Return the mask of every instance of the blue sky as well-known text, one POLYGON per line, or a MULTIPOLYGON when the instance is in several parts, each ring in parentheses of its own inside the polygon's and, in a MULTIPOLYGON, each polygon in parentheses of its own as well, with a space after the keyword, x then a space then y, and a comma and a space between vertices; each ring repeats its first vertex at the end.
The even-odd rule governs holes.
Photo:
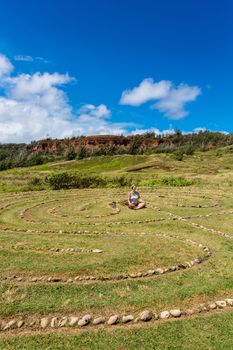
POLYGON ((1 9, 0 18, 0 142, 26 142, 48 136, 57 137, 99 133, 128 134, 153 129, 157 132, 177 128, 187 132, 200 128, 233 132, 233 105, 232 101, 233 61, 233 2, 229 0, 214 1, 206 0, 76 0, 31 1, 27 0, 0 1, 1 9))

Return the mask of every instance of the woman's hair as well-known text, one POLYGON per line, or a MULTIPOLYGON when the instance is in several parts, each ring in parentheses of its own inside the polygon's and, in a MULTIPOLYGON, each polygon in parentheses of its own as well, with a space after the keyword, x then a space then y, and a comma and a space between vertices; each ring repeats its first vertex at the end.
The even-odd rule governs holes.
POLYGON ((136 185, 132 185, 131 188, 132 190, 137 188, 136 185))

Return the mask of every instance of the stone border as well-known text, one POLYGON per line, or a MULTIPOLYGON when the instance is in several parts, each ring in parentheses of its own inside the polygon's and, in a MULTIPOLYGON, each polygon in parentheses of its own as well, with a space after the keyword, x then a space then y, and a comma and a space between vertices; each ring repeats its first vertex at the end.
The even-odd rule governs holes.
MULTIPOLYGON (((176 239, 192 246, 198 247, 203 251, 203 255, 192 259, 191 261, 188 261, 167 267, 153 267, 146 271, 136 271, 133 273, 124 273, 111 275, 93 276, 77 276, 73 278, 61 277, 55 276, 47 277, 43 276, 35 277, 29 277, 13 275, 14 276, 1 276, 0 281, 22 282, 31 283, 45 283, 49 282, 60 283, 77 283, 89 281, 119 281, 129 279, 136 279, 155 276, 170 273, 172 273, 176 271, 188 269, 200 264, 209 258, 212 254, 210 250, 206 245, 200 244, 190 239, 187 239, 177 235, 171 235, 163 233, 159 233, 157 234, 153 234, 153 238, 154 236, 161 237, 169 239, 176 239)), ((134 234, 129 234, 121 233, 121 235, 129 235, 133 236, 134 234)), ((137 235, 148 235, 145 233, 135 234, 137 235)))
MULTIPOLYGON (((178 204, 175 203, 170 206, 172 206, 184 208, 211 208, 219 206, 219 203, 215 202, 211 203, 213 204, 196 205, 178 204)), ((208 199, 212 201, 213 201, 213 199, 204 195, 199 195, 201 196, 195 195, 195 196, 190 193, 189 192, 189 196, 204 199, 208 199)), ((159 198, 166 198, 166 195, 158 195, 159 198)), ((167 196, 169 199, 169 192, 167 196)), ((170 198, 172 197, 174 196, 170 196, 170 198)))
POLYGON ((23 251, 39 253, 44 253, 63 254, 71 254, 90 253, 101 253, 104 251, 103 250, 96 248, 92 248, 94 249, 72 247, 66 248, 61 248, 57 247, 53 248, 40 248, 28 249, 28 247, 24 246, 14 246, 7 248, 9 247, 0 246, 0 250, 12 251, 16 251, 18 252, 23 251))
POLYGON ((116 325, 121 325, 144 322, 157 322, 161 320, 166 321, 173 319, 185 318, 194 315, 196 316, 205 313, 206 314, 216 310, 222 310, 233 306, 233 298, 231 297, 226 299, 211 301, 203 304, 199 304, 192 308, 184 309, 180 308, 161 310, 158 312, 153 312, 145 309, 138 314, 126 314, 120 315, 116 313, 107 317, 99 315, 98 317, 89 314, 81 315, 45 316, 41 318, 35 317, 22 317, 11 319, 1 319, 0 324, 0 332, 6 332, 12 330, 24 331, 29 330, 39 331, 44 330, 55 330, 61 328, 82 328, 87 326, 91 329, 101 325, 109 327, 116 325))
MULTIPOLYGON (((94 226, 109 225, 107 226, 122 225, 144 223, 156 222, 168 220, 171 218, 158 218, 156 219, 136 220, 126 221, 122 221, 99 222, 90 223, 86 222, 67 222, 66 225, 69 226, 90 226, 88 227, 94 226)), ((20 214, 21 218, 26 220, 29 224, 36 224, 38 225, 43 224, 47 225, 49 221, 42 221, 30 220, 25 217, 26 212, 34 208, 35 208, 51 202, 57 201, 59 202, 63 198, 58 198, 46 200, 51 197, 47 197, 42 200, 44 201, 35 204, 29 207, 24 209, 20 214)), ((203 206, 190 206, 195 208, 206 208, 213 207, 219 205, 216 203, 211 206, 207 205, 203 206)), ((119 210, 115 213, 110 213, 106 215, 102 215, 98 216, 99 218, 119 214, 119 210)), ((195 194, 196 196, 208 199, 213 199, 205 195, 195 194)), ((87 218, 98 218, 95 216, 87 215, 87 218)), ((54 234, 56 230, 43 230, 43 232, 53 231, 54 234)), ((152 209, 160 210, 158 207, 152 207, 152 209)), ((39 195, 32 199, 40 199, 39 195)), ((72 230, 72 233, 76 233, 78 230, 72 230)), ((177 205, 173 204, 176 206, 183 207, 183 205, 177 205)), ((76 196, 76 193, 72 193, 72 196, 76 196)), ((190 195, 195 195, 188 192, 186 193, 190 195)), ((164 195, 157 195, 163 197, 167 197, 164 195)), ((175 215, 168 212, 167 213, 169 215, 175 215)), ((30 232, 29 228, 26 232, 30 232)), ((40 231, 36 230, 37 234, 40 231)), ((9 207, 12 204, 8 204, 9 207)), ((68 233, 67 231, 63 230, 63 231, 68 233)), ((62 230, 59 230, 59 234, 60 232, 62 230)), ((53 208, 48 210, 55 209, 53 208)), ((88 189, 90 193, 90 189, 88 189)), ((13 228, 10 230, 14 230, 13 228)), ((20 231, 22 232, 22 228, 20 231)))
MULTIPOLYGON (((197 228, 201 229, 201 230, 215 234, 225 238, 231 239, 232 241, 233 237, 233 236, 225 233, 219 230, 212 229, 200 224, 192 222, 189 222, 188 219, 192 217, 183 217, 175 215, 174 216, 173 220, 177 220, 185 222, 185 223, 197 228)), ((232 212, 228 212, 227 214, 233 214, 233 210, 232 212)), ((224 213, 217 215, 226 215, 225 211, 224 213)), ((203 216, 195 216, 195 218, 201 217, 203 216)), ((209 215, 207 216, 212 216, 210 215, 209 215)))
MULTIPOLYGON (((87 219, 94 218, 101 218, 108 217, 114 215, 116 215, 120 213, 120 209, 117 207, 116 206, 115 211, 110 212, 106 214, 100 215, 89 215, 89 214, 85 216, 81 216, 75 215, 77 218, 77 216, 83 218, 89 218, 87 219)), ((60 215, 56 212, 57 208, 63 208, 63 206, 62 205, 58 205, 57 207, 52 208, 48 210, 49 213, 56 216, 56 217, 63 218, 61 217, 66 217, 69 215, 60 215)), ((86 207, 90 205, 90 203, 86 203, 86 205, 82 208, 79 210, 82 211, 86 210, 85 206, 86 207)), ((111 207, 111 203, 108 203, 108 206, 111 207)), ((98 204, 98 201, 95 201, 96 204, 98 204)), ((119 202, 114 202, 117 203, 119 202)))
MULTIPOLYGON (((34 208, 39 207, 45 204, 47 204, 54 201, 58 202, 61 200, 59 199, 54 199, 50 200, 41 202, 29 207, 25 208, 20 214, 21 219, 23 219, 27 222, 31 224, 47 224, 50 222, 46 221, 38 221, 30 219, 27 219, 26 216, 27 212, 34 208)), ((89 218, 87 219, 94 218, 102 218, 111 216, 116 215, 120 213, 120 209, 116 207, 116 210, 111 212, 107 214, 101 215, 87 215, 82 217, 85 218, 89 218)), ((57 205, 59 206, 46 210, 51 214, 54 215, 62 219, 63 217, 67 217, 69 215, 60 215, 56 214, 55 210, 59 207, 63 207, 61 205, 57 205)), ((65 225, 78 225, 83 226, 88 225, 90 224, 86 223, 81 224, 78 222, 74 222, 76 223, 68 223, 65 225)), ((107 204, 110 206, 111 202, 110 204, 107 204)))
MULTIPOLYGON (((233 307, 233 298, 228 298, 223 300, 217 300, 213 302, 209 302, 204 304, 200 304, 193 308, 182 310, 178 308, 170 310, 163 310, 158 313, 153 313, 147 310, 142 311, 139 315, 130 314, 126 315, 121 315, 115 314, 106 318, 102 316, 95 318, 91 315, 77 316, 54 316, 32 319, 29 316, 28 320, 23 318, 2 320, 0 323, 0 330, 4 332, 10 330, 27 330, 25 329, 37 330, 54 329, 64 327, 74 327, 81 328, 87 326, 87 325, 94 326, 101 324, 109 326, 117 324, 120 324, 166 320, 200 314, 201 313, 209 313, 213 310, 221 310, 227 307, 233 307)), ((206 217, 216 215, 232 214, 233 211, 222 211, 217 214, 211 213, 205 215, 181 217, 171 213, 168 213, 170 216, 169 220, 180 220, 197 228, 217 234, 225 238, 233 239, 233 236, 228 235, 223 232, 205 227, 205 226, 194 223, 188 221, 188 219, 195 217, 206 217)), ((208 247, 190 240, 177 236, 172 236, 165 234, 157 234, 165 237, 169 237, 180 239, 194 245, 196 245, 204 251, 204 256, 200 258, 197 258, 196 262, 192 264, 193 261, 178 265, 179 266, 179 270, 189 268, 207 259, 212 255, 208 247)), ((124 275, 115 275, 112 280, 121 280, 127 278, 137 278, 163 274, 169 272, 177 271, 169 268, 164 269, 150 270, 144 273, 137 273, 127 277, 124 275)), ((78 279, 63 281, 56 277, 50 277, 46 282, 72 282, 93 281, 92 276, 84 276, 84 279, 80 279, 77 275, 78 279)), ((59 232, 52 230, 47 230, 48 233, 102 234, 104 232, 83 230, 77 231, 65 231, 59 230, 59 232)), ((25 281, 16 276, 15 275, 6 280, 9 280, 18 282, 25 281)), ((32 232, 32 230, 24 230, 16 228, 16 232, 32 232)), ((138 220, 133 222, 134 223, 141 223, 152 222, 150 221, 138 220)), ((35 280, 35 277, 33 283, 38 282, 43 282, 43 280, 35 280)), ((122 235, 132 235, 134 234, 120 233, 122 235)), ((112 234, 114 233, 106 232, 106 234, 112 234)), ((153 219, 153 221, 158 221, 158 219, 153 219)), ((117 225, 122 223, 112 223, 117 225)), ((7 228, 2 229, 7 232, 7 228)), ((142 235, 147 233, 138 233, 142 235)), ((9 228, 12 232, 14 229, 9 228)), ((132 223, 129 221, 126 224, 132 223)))

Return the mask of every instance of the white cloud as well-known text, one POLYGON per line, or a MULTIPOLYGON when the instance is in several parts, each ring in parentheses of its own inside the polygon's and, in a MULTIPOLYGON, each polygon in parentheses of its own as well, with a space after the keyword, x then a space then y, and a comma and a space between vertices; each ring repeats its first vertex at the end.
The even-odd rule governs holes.
POLYGON ((157 109, 161 112, 162 112, 170 119, 180 119, 188 115, 189 114, 185 109, 185 104, 189 102, 195 101, 198 95, 200 95, 201 91, 198 87, 191 87, 187 85, 180 85, 176 88, 172 88, 166 97, 161 99, 157 103, 152 106, 153 109, 157 109))
POLYGON ((194 132, 195 133, 204 132, 208 130, 204 127, 198 127, 193 130, 194 132))
POLYGON ((131 135, 142 135, 146 133, 152 133, 152 132, 156 135, 167 135, 174 134, 175 132, 175 130, 171 128, 163 130, 160 130, 156 128, 149 128, 147 129, 136 129, 131 132, 131 135))
POLYGON ((29 55, 15 55, 14 58, 15 61, 30 62, 36 61, 40 61, 44 63, 48 63, 49 61, 44 58, 39 56, 33 57, 29 55))
POLYGON ((63 86, 69 83, 74 79, 67 74, 49 73, 20 74, 13 76, 10 74, 14 67, 5 55, 0 55, 0 83, 5 92, 0 97, 0 143, 15 142, 28 142, 45 138, 48 135, 53 138, 60 138, 84 135, 107 134, 126 134, 127 123, 114 123, 109 120, 111 112, 104 103, 97 106, 90 104, 83 106, 76 114, 73 110, 63 89, 63 86))
POLYGON ((111 116, 111 111, 105 106, 107 105, 102 104, 98 106, 95 106, 91 104, 86 104, 80 108, 79 113, 83 115, 84 116, 88 116, 100 118, 106 118, 110 116, 111 116))
POLYGON ((163 81, 163 80, 157 83, 154 82, 152 78, 148 78, 146 79, 145 79, 140 83, 138 87, 136 87, 131 90, 125 90, 122 94, 120 101, 120 104, 125 105, 139 106, 140 105, 151 100, 159 99, 167 96, 168 93, 171 87, 171 83, 168 81, 163 81))
POLYGON ((48 63, 50 62, 46 59, 42 57, 38 56, 33 59, 41 61, 44 63, 48 63))
POLYGON ((42 97, 47 93, 50 94, 51 90, 56 89, 56 85, 57 86, 63 85, 69 83, 72 79, 68 74, 62 75, 64 74, 55 73, 51 74, 46 72, 42 74, 38 72, 32 75, 28 74, 22 74, 12 78, 8 78, 8 92, 13 98, 17 99, 30 100, 32 97, 33 99, 37 96, 42 97))
POLYGON ((16 61, 32 62, 33 61, 33 57, 28 55, 15 55, 14 58, 15 62, 16 61))
POLYGON ((13 66, 9 60, 5 55, 1 54, 0 55, 0 79, 2 79, 7 76, 12 72, 14 67, 13 66))
MULTIPOLYGON (((53 138, 60 138, 84 135, 111 134, 115 135, 124 134, 130 134, 129 129, 137 127, 133 124, 127 123, 116 123, 111 121, 111 112, 108 107, 104 104, 95 105, 91 104, 86 104, 80 108, 77 113, 74 111, 63 88, 74 80, 69 74, 51 73, 46 72, 44 73, 37 72, 32 74, 12 74, 14 67, 8 58, 0 53, 0 84, 2 93, 0 96, 0 143, 15 142, 28 142, 45 138, 48 135, 53 138)), ((186 103, 196 98, 200 91, 197 87, 190 87, 186 85, 181 85, 175 88, 170 81, 161 81, 155 84, 152 79, 146 79, 137 87, 130 91, 127 91, 122 94, 121 104, 131 104, 136 106, 151 100, 157 102, 151 107, 158 109, 173 118, 188 113, 183 109, 186 103)), ((172 129, 161 131, 155 128, 147 129, 138 129, 131 132, 131 134, 142 133, 154 131, 155 134, 164 133, 171 133, 172 129)))
POLYGON ((185 109, 185 105, 189 102, 195 101, 197 97, 201 94, 201 89, 196 86, 189 86, 185 84, 182 84, 177 87, 173 85, 171 81, 164 81, 154 82, 152 78, 147 78, 140 83, 138 87, 135 87, 131 90, 125 90, 122 94, 120 101, 120 104, 130 105, 134 106, 138 106, 146 102, 156 100, 158 101, 150 107, 156 109, 163 113, 170 119, 180 119, 188 115, 188 113, 185 109))

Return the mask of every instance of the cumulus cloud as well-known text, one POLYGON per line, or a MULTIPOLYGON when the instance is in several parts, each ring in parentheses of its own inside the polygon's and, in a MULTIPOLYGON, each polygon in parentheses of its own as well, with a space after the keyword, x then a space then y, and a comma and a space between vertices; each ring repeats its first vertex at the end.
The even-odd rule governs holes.
POLYGON ((136 87, 131 90, 127 90, 122 93, 122 96, 119 104, 126 105, 138 106, 146 102, 151 100, 160 99, 167 96, 171 88, 171 83, 168 81, 161 81, 157 83, 152 80, 154 79, 148 78, 146 79, 145 79, 140 83, 138 87, 136 87))
POLYGON ((106 105, 102 104, 96 106, 92 104, 86 104, 76 113, 73 111, 63 87, 68 84, 74 79, 67 74, 51 73, 46 72, 44 73, 37 72, 33 74, 19 74, 14 76, 11 74, 14 67, 6 56, 0 55, 0 84, 4 90, 3 94, 0 97, 0 143, 13 142, 29 142, 33 140, 43 139, 48 135, 53 138, 62 138, 82 135, 105 134, 125 134, 127 124, 121 123, 114 123, 109 120, 111 112, 106 105))
POLYGON ((106 105, 102 104, 98 105, 100 106, 95 106, 91 104, 86 104, 80 108, 79 113, 84 116, 86 115, 88 117, 105 118, 111 116, 111 112, 107 107, 106 105))
POLYGON ((176 87, 171 81, 167 81, 163 80, 158 82, 154 82, 152 78, 147 78, 142 81, 139 86, 132 89, 123 91, 120 101, 120 104, 127 105, 138 106, 146 102, 156 100, 158 101, 150 107, 153 109, 156 109, 163 113, 170 119, 180 119, 188 115, 188 113, 185 109, 186 104, 189 102, 195 101, 197 97, 201 94, 201 89, 196 86, 190 86, 185 84, 181 84, 176 87))
POLYGON ((172 88, 166 97, 163 98, 153 105, 152 108, 157 109, 161 112, 162 112, 170 119, 180 119, 188 115, 189 114, 185 109, 185 107, 186 103, 190 102, 195 101, 197 97, 201 92, 199 88, 194 86, 195 87, 191 87, 187 85, 181 84, 183 85, 180 85, 176 88, 172 88))
POLYGON ((12 72, 14 67, 13 66, 10 61, 5 55, 1 54, 0 55, 0 79, 2 79, 7 76, 12 72))

